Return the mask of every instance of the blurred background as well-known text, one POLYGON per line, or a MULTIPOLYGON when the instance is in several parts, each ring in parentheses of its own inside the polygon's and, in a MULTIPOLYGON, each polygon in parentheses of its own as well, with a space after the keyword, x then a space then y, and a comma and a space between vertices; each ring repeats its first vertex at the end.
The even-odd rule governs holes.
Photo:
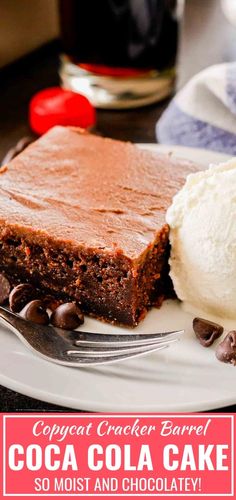
POLYGON ((0 68, 9 64, 46 43, 59 37, 59 20, 58 15, 57 0, 26 0, 1 0, 0 5, 0 17, 1 21, 0 38, 0 68))
MULTIPOLYGON (((73 6, 88 6, 88 0, 33 0, 1 0, 0 5, 1 28, 0 33, 0 126, 1 130, 0 151, 1 156, 20 138, 31 133, 28 121, 28 109, 30 100, 38 91, 59 84, 60 55, 63 49, 60 39, 60 24, 59 5, 71 6, 69 23, 73 22, 73 6)), ((147 4, 151 6, 167 5, 169 10, 173 13, 173 19, 177 20, 176 6, 182 11, 184 6, 183 16, 178 14, 179 39, 176 68, 177 78, 174 91, 180 88, 194 75, 202 69, 217 63, 236 61, 236 0, 161 0, 100 0, 96 4, 97 8, 110 3, 120 5, 131 2, 135 5, 147 4)), ((166 108, 171 96, 171 84, 163 95, 164 99, 160 100, 158 95, 153 97, 157 102, 148 106, 131 109, 111 111, 104 109, 98 109, 96 115, 96 132, 110 137, 137 142, 156 142, 155 126, 158 119, 166 108)), ((100 26, 91 7, 91 25, 90 19, 85 23, 84 37, 94 50, 98 50, 97 38, 93 34, 99 32, 100 26)), ((139 14, 138 19, 143 26, 143 17, 139 14)), ((168 32, 165 27, 164 32, 173 33, 172 27, 168 32)), ((154 82, 158 83, 158 79, 154 73, 154 82)), ((108 39, 105 49, 110 48, 108 39)), ((155 17, 149 22, 156 23, 155 17)), ((175 57, 173 44, 173 58, 175 57)), ((157 13, 157 25, 159 18, 157 13)), ((164 48, 169 45, 165 43, 164 48)))
MULTIPOLYGON (((185 83, 192 74, 211 64, 232 60, 236 60, 236 27, 236 0, 186 0, 180 47, 179 62, 179 85, 185 83), (188 67, 181 68, 181 64, 188 62, 188 67)), ((0 1, 0 17, 1 21, 0 38, 0 67, 3 67, 49 42, 60 37, 58 4, 57 0, 4 0, 0 1)))

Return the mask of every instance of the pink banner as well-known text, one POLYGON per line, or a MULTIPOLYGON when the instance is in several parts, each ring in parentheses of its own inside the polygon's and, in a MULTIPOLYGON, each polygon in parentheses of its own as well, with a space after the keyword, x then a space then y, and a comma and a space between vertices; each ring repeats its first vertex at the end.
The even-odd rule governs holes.
POLYGON ((160 498, 191 497, 202 498, 234 497, 234 453, 233 446, 234 424, 234 415, 230 414, 176 414, 109 415, 99 414, 7 414, 1 415, 3 460, 2 469, 2 497, 41 497, 48 498, 52 496, 66 498, 73 496, 84 498, 156 497, 160 498))

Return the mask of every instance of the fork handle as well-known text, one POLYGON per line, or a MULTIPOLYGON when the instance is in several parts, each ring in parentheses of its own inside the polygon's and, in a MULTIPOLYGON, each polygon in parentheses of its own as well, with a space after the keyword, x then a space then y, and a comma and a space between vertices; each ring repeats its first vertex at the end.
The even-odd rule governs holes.
MULTIPOLYGON (((2 306, 0 306, 0 319, 3 324, 9 327, 13 327, 14 329, 15 322, 19 317, 14 314, 14 313, 10 311, 6 308, 2 306)), ((15 326, 16 328, 18 327, 16 326, 15 326)))
POLYGON ((19 338, 27 340, 34 334, 34 329, 35 331, 34 325, 30 322, 25 320, 18 315, 12 312, 4 306, 0 306, 0 322, 9 329, 13 331, 19 338))

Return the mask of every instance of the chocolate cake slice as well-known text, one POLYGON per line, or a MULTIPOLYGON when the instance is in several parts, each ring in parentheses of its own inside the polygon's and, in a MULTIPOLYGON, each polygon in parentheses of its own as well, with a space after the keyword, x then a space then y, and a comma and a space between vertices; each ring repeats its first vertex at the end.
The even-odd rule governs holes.
POLYGON ((136 325, 151 305, 159 305, 169 292, 170 286, 168 275, 168 227, 165 221, 165 213, 174 195, 184 183, 186 175, 197 170, 196 166, 186 161, 178 161, 167 155, 156 154, 142 150, 132 144, 99 137, 74 128, 55 127, 27 148, 7 165, 0 168, 0 271, 5 273, 13 285, 20 281, 31 283, 42 291, 62 300, 76 301, 84 311, 98 318, 131 326, 136 325))

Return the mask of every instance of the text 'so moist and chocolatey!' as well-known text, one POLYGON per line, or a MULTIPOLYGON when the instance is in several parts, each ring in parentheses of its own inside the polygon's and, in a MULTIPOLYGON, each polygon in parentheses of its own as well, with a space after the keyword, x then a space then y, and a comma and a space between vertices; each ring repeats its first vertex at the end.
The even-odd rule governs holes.
POLYGON ((145 151, 131 144, 99 137, 74 128, 54 127, 1 169, 0 178, 0 271, 11 278, 11 283, 28 283, 56 300, 77 303, 84 312, 108 321, 134 326, 144 317, 149 307, 153 305, 159 306, 172 290, 168 272, 169 244, 168 240, 169 228, 165 221, 165 213, 174 196, 184 183, 187 175, 198 170, 197 166, 187 161, 176 160, 169 156, 145 151))

